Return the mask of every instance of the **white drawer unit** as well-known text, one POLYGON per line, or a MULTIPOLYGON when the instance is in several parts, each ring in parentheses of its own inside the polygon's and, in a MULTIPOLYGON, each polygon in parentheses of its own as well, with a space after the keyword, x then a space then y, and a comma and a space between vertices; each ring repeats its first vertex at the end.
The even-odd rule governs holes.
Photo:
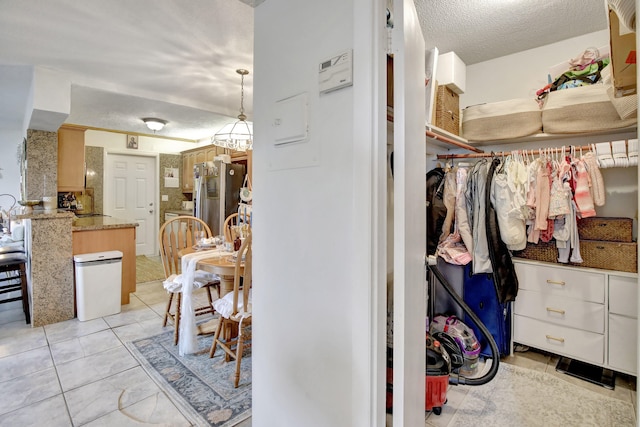
POLYGON ((554 296, 547 293, 530 291, 525 289, 520 289, 514 307, 515 312, 520 315, 545 321, 559 325, 602 334, 604 333, 605 319, 605 305, 570 298, 554 296))
POLYGON ((515 315, 514 320, 514 341, 525 344, 554 353, 581 360, 593 364, 602 365, 604 361, 604 335, 562 326, 531 318, 515 315))
POLYGON ((637 274, 570 266, 556 265, 526 260, 514 259, 519 285, 518 295, 513 306, 513 341, 563 356, 633 375, 637 375, 637 313, 638 283, 637 274))
POLYGON ((609 286, 608 363, 612 369, 635 375, 637 374, 637 309, 638 285, 636 277, 628 276, 618 276, 610 275, 609 280, 609 286))
POLYGON ((524 289, 541 292, 545 294, 560 296, 599 303, 604 303, 605 293, 605 274, 589 271, 583 271, 578 268, 558 266, 559 267, 536 264, 527 264, 516 262, 515 266, 520 289, 524 289))

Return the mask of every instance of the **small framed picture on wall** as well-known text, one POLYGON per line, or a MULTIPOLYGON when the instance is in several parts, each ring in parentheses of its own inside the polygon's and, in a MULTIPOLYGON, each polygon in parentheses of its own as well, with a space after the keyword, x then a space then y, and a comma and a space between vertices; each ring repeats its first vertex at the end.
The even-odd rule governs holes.
POLYGON ((131 135, 127 135, 127 148, 130 149, 138 149, 138 136, 131 135))

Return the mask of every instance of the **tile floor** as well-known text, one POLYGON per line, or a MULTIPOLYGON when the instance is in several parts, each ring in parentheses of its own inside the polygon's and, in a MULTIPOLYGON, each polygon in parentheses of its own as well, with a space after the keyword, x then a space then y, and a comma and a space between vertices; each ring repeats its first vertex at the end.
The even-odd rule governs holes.
MULTIPOLYGON (((138 426, 148 424, 175 426, 190 426, 189 422, 147 375, 126 348, 125 342, 159 333, 172 327, 162 328, 162 320, 167 297, 160 281, 137 284, 137 292, 131 295, 131 303, 122 307, 121 313, 84 322, 75 319, 35 329, 25 324, 20 301, 0 305, 0 386, 4 392, 0 402, 0 426, 138 426)), ((503 362, 548 372, 601 394, 631 402, 636 405, 636 382, 634 377, 618 374, 614 391, 556 372, 557 356, 531 351, 504 358, 503 362)), ((469 390, 463 386, 450 388, 446 410, 439 416, 427 415, 426 426, 446 427, 453 415, 457 402, 461 402, 469 390)), ((246 427, 251 425, 250 419, 239 426, 246 427)))
MULTIPOLYGON (((130 304, 123 306, 121 313, 83 322, 76 319, 36 328, 26 325, 20 301, 0 305, 0 387, 4 391, 0 402, 0 426, 44 426, 50 427, 77 426, 137 426, 148 424, 171 426, 187 426, 191 425, 144 371, 125 346, 125 342, 173 329, 161 325, 167 296, 160 281, 137 284, 137 292, 131 295, 130 304)), ((252 425, 249 420, 239 425, 246 427, 252 425)))

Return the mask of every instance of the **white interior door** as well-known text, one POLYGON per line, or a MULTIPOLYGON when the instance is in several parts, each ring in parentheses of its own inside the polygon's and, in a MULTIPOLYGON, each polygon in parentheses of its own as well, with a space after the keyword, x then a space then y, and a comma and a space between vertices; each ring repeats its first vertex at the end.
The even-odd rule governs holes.
POLYGON ((425 262, 426 243, 425 202, 426 179, 425 102, 425 45, 413 0, 394 1, 394 25, 392 45, 394 56, 394 228, 393 236, 394 264, 394 291, 393 295, 394 317, 393 329, 394 335, 393 368, 393 426, 413 426, 424 425, 425 389, 425 347, 426 285, 425 262))
POLYGON ((136 156, 107 153, 105 185, 105 214, 117 218, 134 221, 138 223, 136 231, 136 255, 156 255, 156 248, 156 187, 157 178, 155 171, 156 157, 136 156))

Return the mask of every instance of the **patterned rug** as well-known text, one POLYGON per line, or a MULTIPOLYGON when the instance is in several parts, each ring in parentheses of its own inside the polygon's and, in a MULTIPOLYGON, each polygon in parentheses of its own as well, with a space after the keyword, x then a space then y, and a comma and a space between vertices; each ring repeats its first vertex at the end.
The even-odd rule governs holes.
POLYGON ((162 280, 165 278, 163 266, 159 258, 151 258, 141 255, 136 257, 136 283, 144 283, 158 280, 162 280))
POLYGON ((232 385, 235 371, 235 361, 225 362, 222 350, 218 349, 214 358, 210 359, 208 354, 213 336, 199 336, 198 341, 200 352, 182 357, 178 355, 178 347, 173 345, 173 330, 155 336, 130 342, 128 346, 142 366, 189 420, 195 426, 229 427, 251 417, 251 346, 247 345, 242 359, 240 383, 237 389, 232 385))
POLYGON ((565 427, 576 426, 636 426, 635 412, 631 403, 620 400, 582 388, 550 374, 503 363, 501 362, 497 376, 490 382, 481 386, 469 387, 470 391, 461 403, 449 425, 462 426, 480 425, 487 426, 561 426, 565 427))

